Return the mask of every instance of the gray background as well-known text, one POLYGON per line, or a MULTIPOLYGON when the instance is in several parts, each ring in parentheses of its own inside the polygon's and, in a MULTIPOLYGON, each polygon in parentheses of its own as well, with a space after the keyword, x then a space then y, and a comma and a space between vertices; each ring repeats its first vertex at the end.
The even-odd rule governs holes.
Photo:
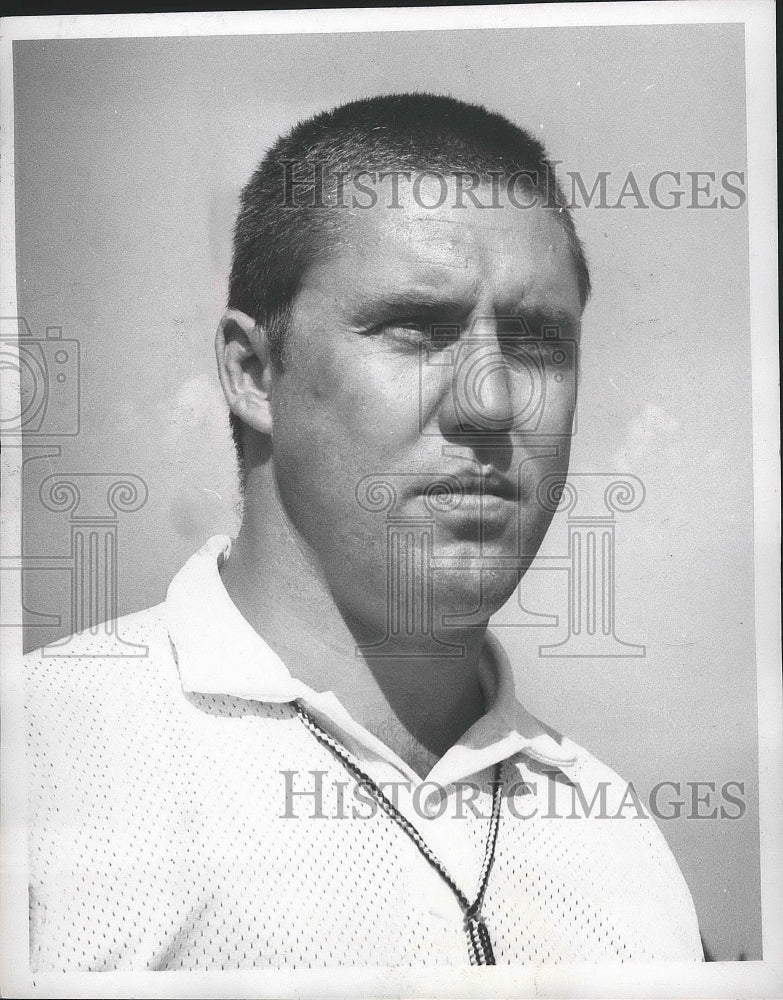
MULTIPOLYGON (((211 339, 224 302, 237 193, 270 141, 300 118, 351 98, 382 92, 427 89, 485 103, 531 129, 568 168, 590 181, 600 169, 612 171, 615 192, 630 169, 643 181, 661 170, 744 170, 746 157, 742 25, 702 25, 171 39, 30 41, 15 43, 17 245, 19 310, 39 338, 51 324, 81 343, 81 433, 60 439, 61 457, 26 464, 23 550, 29 556, 65 555, 69 546, 68 518, 43 509, 37 494, 41 479, 53 472, 134 472, 149 486, 148 502, 119 523, 119 609, 122 614, 160 601, 175 570, 211 533, 236 529, 237 489, 226 420, 213 373, 211 339)), ((516 656, 519 694, 531 710, 587 747, 634 783, 642 796, 658 781, 744 781, 748 812, 739 820, 678 819, 660 823, 692 889, 706 943, 717 959, 760 958, 756 689, 753 629, 753 552, 747 218, 743 210, 578 210, 577 223, 592 262, 595 294, 586 314, 582 388, 571 470, 634 473, 648 490, 643 507, 618 519, 618 635, 648 647, 645 659, 541 659, 537 647, 562 638, 563 629, 523 628, 516 598, 499 615, 505 643, 516 656)), ((28 649, 70 632, 69 580, 45 566, 25 576, 26 607, 61 617, 61 626, 27 628, 28 649)), ((563 574, 538 571, 522 583, 526 606, 564 616, 567 607, 563 574)), ((557 516, 542 552, 562 556, 567 544, 565 517, 557 516)))

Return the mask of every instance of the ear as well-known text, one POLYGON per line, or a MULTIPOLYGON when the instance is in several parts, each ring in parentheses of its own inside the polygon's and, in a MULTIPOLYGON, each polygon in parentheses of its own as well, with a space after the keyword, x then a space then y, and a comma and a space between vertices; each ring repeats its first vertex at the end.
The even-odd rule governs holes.
POLYGON ((268 343, 265 331, 257 325, 255 320, 240 310, 228 309, 222 317, 217 330, 215 345, 219 376, 225 397, 231 410, 243 422, 263 434, 271 435, 272 421, 270 402, 271 374, 268 343))

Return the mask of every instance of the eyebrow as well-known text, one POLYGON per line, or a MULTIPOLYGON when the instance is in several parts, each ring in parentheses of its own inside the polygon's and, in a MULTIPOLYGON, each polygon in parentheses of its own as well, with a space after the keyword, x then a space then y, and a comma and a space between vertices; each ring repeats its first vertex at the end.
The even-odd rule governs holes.
POLYGON ((457 319, 471 312, 473 298, 469 295, 443 295, 432 289, 414 289, 393 293, 384 293, 358 300, 351 308, 352 318, 358 322, 377 323, 396 317, 413 317, 427 319, 457 319))
POLYGON ((495 313, 495 319, 508 319, 522 322, 530 333, 539 333, 543 335, 561 333, 566 333, 573 336, 579 331, 579 317, 575 317, 571 312, 554 307, 545 307, 529 306, 524 303, 509 313, 495 313))

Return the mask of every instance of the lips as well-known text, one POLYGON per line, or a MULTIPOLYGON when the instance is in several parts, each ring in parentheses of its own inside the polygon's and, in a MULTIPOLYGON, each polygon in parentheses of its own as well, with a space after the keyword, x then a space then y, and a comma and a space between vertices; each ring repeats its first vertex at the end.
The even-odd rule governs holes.
POLYGON ((474 470, 463 474, 452 474, 452 478, 460 485, 452 491, 456 495, 460 495, 464 497, 476 496, 481 497, 496 497, 513 502, 518 502, 519 498, 518 486, 515 482, 495 470, 492 469, 482 475, 477 476, 474 470))
POLYGON ((482 479, 469 481, 463 484, 463 490, 465 494, 477 494, 487 496, 495 496, 515 502, 519 499, 516 485, 510 480, 501 476, 490 476, 482 479))

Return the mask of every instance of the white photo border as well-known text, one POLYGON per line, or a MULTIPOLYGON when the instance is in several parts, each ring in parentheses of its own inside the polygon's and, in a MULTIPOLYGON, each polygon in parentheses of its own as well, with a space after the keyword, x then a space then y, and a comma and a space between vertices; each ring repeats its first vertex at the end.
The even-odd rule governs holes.
MULTIPOLYGON (((17 316, 14 205, 13 41, 21 39, 159 37, 284 33, 347 32, 614 25, 740 23, 745 25, 751 349, 753 397, 755 556, 755 613, 759 723, 760 812, 763 961, 607 966, 596 965, 465 969, 346 969, 216 972, 30 974, 28 964, 24 727, 20 706, 22 629, 3 629, 0 705, 2 712, 2 848, 0 932, 0 993, 4 996, 91 997, 557 997, 783 997, 783 702, 780 671, 780 477, 778 408, 776 184, 774 0, 684 0, 680 2, 527 4, 490 6, 25 17, 4 18, 0 24, 0 126, 2 137, 0 187, 0 316, 17 316)), ((3 513, 0 543, 3 554, 21 553, 21 450, 9 448, 2 453, 3 513)), ((21 580, 17 578, 0 593, 4 620, 21 620, 21 580)), ((2 419, 19 412, 19 386, 12 373, 3 370, 2 419)))

